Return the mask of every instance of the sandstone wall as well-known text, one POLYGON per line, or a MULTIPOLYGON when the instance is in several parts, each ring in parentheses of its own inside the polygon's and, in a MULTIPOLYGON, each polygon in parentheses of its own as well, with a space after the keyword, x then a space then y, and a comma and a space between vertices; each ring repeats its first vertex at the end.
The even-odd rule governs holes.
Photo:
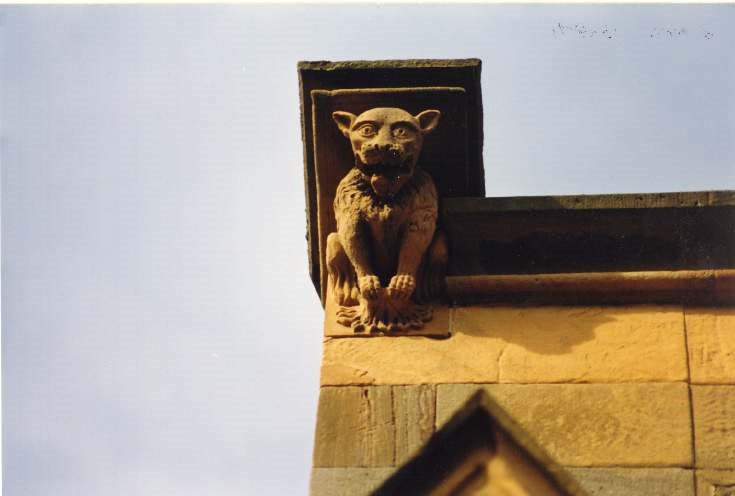
POLYGON ((451 339, 417 337, 325 338, 312 484, 313 495, 365 495, 411 455, 477 388, 484 388, 560 463, 593 495, 702 496, 735 494, 735 308, 637 305, 631 306, 557 307, 471 306, 451 308, 449 322, 451 339))

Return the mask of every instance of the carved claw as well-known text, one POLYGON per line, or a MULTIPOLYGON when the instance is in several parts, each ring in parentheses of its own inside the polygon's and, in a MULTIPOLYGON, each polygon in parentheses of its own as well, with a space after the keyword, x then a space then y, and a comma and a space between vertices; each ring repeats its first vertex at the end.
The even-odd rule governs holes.
POLYGON ((391 299, 388 295, 384 294, 373 300, 362 300, 360 306, 342 307, 337 310, 337 321, 344 326, 351 327, 355 333, 395 333, 421 329, 427 321, 432 319, 432 310, 430 306, 417 305, 411 301, 391 299))
POLYGON ((397 274, 391 278, 388 288, 388 292, 391 297, 401 300, 404 300, 410 298, 416 287, 416 282, 414 276, 407 274, 397 274))
POLYGON ((380 295, 381 285, 379 278, 375 275, 366 275, 358 278, 358 285, 361 293, 364 298, 371 300, 376 298, 380 295))

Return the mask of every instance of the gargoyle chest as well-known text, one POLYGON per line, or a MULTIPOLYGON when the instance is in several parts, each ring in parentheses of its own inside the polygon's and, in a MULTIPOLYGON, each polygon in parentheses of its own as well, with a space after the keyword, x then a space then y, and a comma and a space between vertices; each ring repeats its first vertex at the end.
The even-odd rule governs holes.
POLYGON ((374 243, 375 244, 384 248, 395 247, 401 236, 407 220, 407 214, 406 209, 401 206, 393 204, 386 204, 384 205, 376 205, 366 211, 364 219, 368 226, 374 243))

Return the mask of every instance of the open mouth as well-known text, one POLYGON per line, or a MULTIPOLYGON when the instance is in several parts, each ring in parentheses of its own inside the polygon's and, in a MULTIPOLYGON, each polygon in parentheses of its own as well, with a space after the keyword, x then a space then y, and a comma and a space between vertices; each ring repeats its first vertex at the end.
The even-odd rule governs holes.
POLYGON ((384 162, 380 162, 373 164, 366 164, 359 160, 358 161, 358 167, 365 175, 372 176, 396 177, 402 175, 407 175, 411 173, 412 156, 407 156, 401 163, 384 162))

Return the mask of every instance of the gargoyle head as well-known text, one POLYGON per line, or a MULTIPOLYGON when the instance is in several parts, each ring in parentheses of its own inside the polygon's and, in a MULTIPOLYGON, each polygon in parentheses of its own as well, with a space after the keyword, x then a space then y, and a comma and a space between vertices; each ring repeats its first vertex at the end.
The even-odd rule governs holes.
POLYGON ((414 116, 404 110, 397 108, 374 108, 364 112, 358 116, 348 112, 340 111, 334 112, 332 116, 344 136, 350 139, 357 167, 369 178, 373 191, 380 197, 394 197, 414 173, 421 149, 424 136, 437 127, 441 113, 437 110, 426 110, 414 116))

